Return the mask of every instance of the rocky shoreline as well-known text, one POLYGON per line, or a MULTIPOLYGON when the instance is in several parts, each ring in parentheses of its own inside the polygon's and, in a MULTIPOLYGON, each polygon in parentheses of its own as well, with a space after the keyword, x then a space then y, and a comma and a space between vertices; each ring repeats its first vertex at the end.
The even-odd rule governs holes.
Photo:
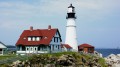
POLYGON ((120 67, 120 54, 114 55, 116 54, 110 54, 110 55, 104 58, 109 67, 120 67))

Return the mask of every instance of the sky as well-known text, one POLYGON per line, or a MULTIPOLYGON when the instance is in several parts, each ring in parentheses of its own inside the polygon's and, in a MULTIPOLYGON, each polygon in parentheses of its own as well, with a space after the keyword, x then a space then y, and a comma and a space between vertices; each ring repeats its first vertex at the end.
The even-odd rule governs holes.
POLYGON ((115 48, 120 47, 120 4, 120 0, 0 0, 0 41, 7 45, 15 45, 19 37, 23 31, 24 30, 29 29, 30 26, 33 26, 35 30, 36 29, 43 29, 48 28, 48 25, 51 25, 53 29, 54 28, 58 28, 62 37, 63 42, 64 44, 66 29, 66 23, 67 19, 66 18, 68 6, 72 3, 75 8, 77 18, 76 21, 77 31, 77 35, 78 45, 85 43, 91 44, 97 48, 115 48))

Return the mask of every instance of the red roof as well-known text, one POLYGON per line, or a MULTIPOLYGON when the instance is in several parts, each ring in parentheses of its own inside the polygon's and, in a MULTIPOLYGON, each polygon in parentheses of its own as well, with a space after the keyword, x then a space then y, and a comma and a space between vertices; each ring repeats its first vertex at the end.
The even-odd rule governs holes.
POLYGON ((95 47, 85 43, 80 45, 79 44, 78 48, 90 47, 94 48, 95 47))
MULTIPOLYGON (((52 39, 56 33, 56 32, 59 32, 58 29, 36 29, 36 30, 33 30, 33 29, 32 30, 30 29, 30 30, 24 30, 17 42, 16 45, 40 45, 40 44, 49 45, 52 40, 52 39), (28 37, 33 36, 34 38, 36 35, 37 37, 41 37, 40 41, 28 41, 28 37)), ((60 35, 60 34, 59 34, 60 35)), ((61 37, 61 36, 60 37, 61 37)))
POLYGON ((63 46, 67 48, 72 48, 70 45, 66 44, 62 44, 62 49, 63 47, 63 46))

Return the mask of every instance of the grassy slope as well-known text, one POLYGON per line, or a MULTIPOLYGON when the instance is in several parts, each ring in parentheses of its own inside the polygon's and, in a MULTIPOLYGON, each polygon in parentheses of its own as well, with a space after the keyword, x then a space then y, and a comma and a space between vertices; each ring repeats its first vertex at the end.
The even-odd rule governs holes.
MULTIPOLYGON (((94 58, 98 58, 98 63, 103 67, 107 67, 105 63, 105 60, 102 58, 97 57, 92 55, 86 54, 82 54, 75 52, 62 52, 58 53, 47 54, 35 55, 31 57, 30 58, 29 60, 36 60, 37 63, 37 59, 41 58, 45 58, 41 61, 45 63, 43 64, 47 64, 46 59, 45 61, 43 60, 47 58, 48 61, 48 58, 52 58, 50 57, 57 58, 57 60, 60 56, 64 54, 65 55, 72 55, 76 60, 78 64, 81 63, 83 63, 81 59, 82 57, 87 61, 85 62, 91 61, 92 62, 94 58)), ((34 63, 36 61, 32 62, 34 63)), ((53 63, 54 63, 54 62, 53 61, 53 63)))
POLYGON ((5 59, 3 60, 10 58, 17 56, 15 55, 1 55, 0 58, 0 60, 2 60, 5 59))
MULTIPOLYGON (((103 67, 107 67, 105 64, 105 60, 102 58, 97 57, 92 55, 86 54, 82 54, 75 52, 62 52, 58 53, 46 54, 34 55, 32 56, 28 58, 29 57, 23 56, 17 56, 13 55, 7 56, 0 56, 0 59, 7 59, 8 58, 19 57, 16 59, 24 61, 27 60, 31 61, 34 63, 38 62, 38 60, 39 58, 39 62, 44 63, 42 64, 46 64, 49 63, 45 61, 49 61, 50 58, 58 59, 60 56, 65 55, 72 55, 76 60, 78 64, 81 63, 83 63, 81 59, 83 57, 86 61, 86 62, 94 60, 92 59, 94 58, 98 58, 98 63, 103 67), (42 60, 41 61, 41 59, 42 59, 42 60), (33 61, 33 60, 34 60, 35 61, 33 61)), ((52 64, 54 64, 55 61, 51 61, 53 62, 49 62, 52 64)), ((7 64, 8 64, 8 63, 7 62, 7 64)))

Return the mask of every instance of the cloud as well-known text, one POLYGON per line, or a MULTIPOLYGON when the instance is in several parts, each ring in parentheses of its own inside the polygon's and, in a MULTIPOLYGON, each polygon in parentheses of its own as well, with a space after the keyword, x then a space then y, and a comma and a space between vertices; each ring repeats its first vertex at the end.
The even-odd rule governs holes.
MULTIPOLYGON (((18 31, 16 32, 22 33, 19 31, 23 31, 25 29, 29 29, 29 26, 33 26, 36 28, 47 28, 47 25, 51 24, 54 27, 58 27, 61 32, 62 36, 65 37, 65 27, 66 21, 65 17, 67 12, 67 8, 70 4, 71 3, 75 6, 76 10, 77 19, 76 21, 78 32, 79 37, 85 37, 81 39, 78 39, 79 42, 86 42, 86 40, 89 44, 89 37, 91 37, 91 39, 95 44, 95 45, 99 43, 97 40, 98 43, 95 42, 97 39, 98 38, 104 36, 99 34, 102 33, 103 35, 105 31, 106 32, 105 36, 107 36, 108 33, 115 32, 114 30, 118 28, 120 23, 118 23, 120 20, 119 21, 120 7, 120 0, 34 0, 36 1, 30 0, 20 0, 14 1, 14 0, 12 1, 4 1, 0 2, 0 30, 2 30, 4 32, 2 36, 6 33, 13 34, 13 32, 18 31), (97 37, 94 37, 95 35, 97 37), (113 23, 114 21, 114 25, 113 23), (93 36, 93 40, 92 39, 93 36), (9 31, 11 32, 8 32, 9 31), (97 33, 98 32, 100 33, 97 33), (94 36, 93 35, 94 33, 94 36)), ((15 41, 15 38, 13 38, 18 36, 18 33, 15 34, 11 36, 15 41)), ((12 43, 8 41, 7 41, 5 42, 12 43)), ((15 43, 15 42, 16 41, 12 42, 15 43)), ((2 37, 1 40, 3 39, 2 37)), ((1 34, 0 36, 1 38, 1 34)), ((4 40, 6 40, 5 38, 4 40)), ((63 39, 64 41, 64 38, 63 39)))
MULTIPOLYGON (((15 22, 21 22, 22 26, 23 25, 26 21, 28 24, 33 24, 33 23, 28 23, 28 22, 31 22, 31 20, 33 21, 37 21, 39 17, 40 18, 44 20, 45 16, 47 18, 57 16, 65 16, 65 15, 67 11, 67 7, 68 7, 70 3, 74 3, 72 4, 76 7, 77 17, 78 15, 78 20, 82 20, 87 22, 90 21, 100 20, 104 18, 104 16, 108 15, 114 11, 115 10, 117 10, 120 5, 119 4, 117 0, 108 0, 110 1, 106 0, 89 0, 91 1, 85 0, 68 0, 70 1, 66 0, 52 0, 50 1, 46 0, 43 0, 39 1, 32 3, 21 1, 6 1, 0 2, 0 17, 1 22, 0 23, 3 25, 0 25, 2 27, 8 27, 8 26, 12 27, 12 25, 19 24, 15 22), (24 23, 22 23, 23 21, 24 23), (82 19, 79 19, 80 18, 82 19), (86 19, 88 20, 85 20, 86 19)), ((93 23, 95 23, 94 21, 93 23)))

